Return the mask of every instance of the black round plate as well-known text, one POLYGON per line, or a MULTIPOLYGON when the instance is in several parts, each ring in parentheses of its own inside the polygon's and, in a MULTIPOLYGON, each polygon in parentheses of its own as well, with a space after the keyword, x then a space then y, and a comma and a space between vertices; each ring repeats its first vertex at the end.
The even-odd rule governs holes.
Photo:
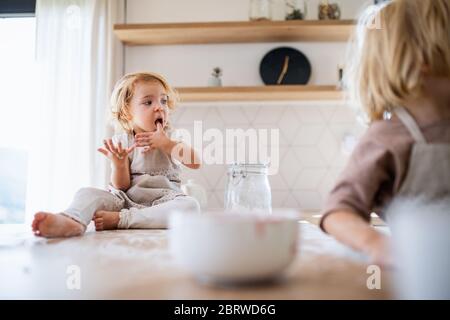
POLYGON ((307 58, 303 53, 296 49, 288 47, 281 47, 272 50, 265 55, 260 64, 260 74, 263 81, 266 85, 276 85, 282 72, 286 59, 288 56, 288 68, 280 84, 287 85, 303 85, 308 83, 311 75, 311 64, 307 58))

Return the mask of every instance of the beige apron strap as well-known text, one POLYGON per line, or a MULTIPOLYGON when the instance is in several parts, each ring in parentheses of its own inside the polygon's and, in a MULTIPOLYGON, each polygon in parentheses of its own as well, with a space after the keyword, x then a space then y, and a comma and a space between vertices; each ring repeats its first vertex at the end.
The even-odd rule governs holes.
POLYGON ((410 113, 403 107, 399 106, 394 109, 395 113, 406 127, 414 139, 416 143, 426 143, 426 140, 416 122, 410 113))

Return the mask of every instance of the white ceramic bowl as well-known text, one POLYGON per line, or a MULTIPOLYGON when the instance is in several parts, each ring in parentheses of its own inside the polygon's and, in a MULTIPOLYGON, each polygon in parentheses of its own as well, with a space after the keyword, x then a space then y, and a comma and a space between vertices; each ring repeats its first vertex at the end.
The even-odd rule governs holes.
POLYGON ((297 251, 298 225, 296 212, 283 210, 282 212, 275 211, 270 215, 244 213, 240 214, 232 213, 206 213, 200 214, 174 213, 170 218, 169 225, 170 231, 170 249, 177 262, 199 279, 220 283, 230 283, 234 284, 264 281, 274 279, 294 260, 297 251))

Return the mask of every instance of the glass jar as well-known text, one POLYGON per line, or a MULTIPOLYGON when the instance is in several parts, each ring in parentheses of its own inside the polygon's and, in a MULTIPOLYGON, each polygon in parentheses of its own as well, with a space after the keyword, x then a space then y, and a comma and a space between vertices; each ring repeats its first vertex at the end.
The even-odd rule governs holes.
POLYGON ((306 19, 307 13, 307 0, 285 0, 286 12, 285 20, 302 20, 306 19))
POLYGON ((318 16, 319 20, 339 20, 341 16, 341 10, 339 4, 337 0, 333 3, 329 3, 329 1, 327 0, 322 0, 322 1, 319 5, 319 12, 318 16))
POLYGON ((271 20, 271 0, 251 0, 250 2, 250 6, 249 19, 252 21, 271 20))
POLYGON ((268 178, 268 165, 264 164, 233 164, 228 166, 228 178, 227 187, 225 193, 225 209, 232 212, 241 211, 246 211, 266 213, 271 213, 271 190, 268 178))

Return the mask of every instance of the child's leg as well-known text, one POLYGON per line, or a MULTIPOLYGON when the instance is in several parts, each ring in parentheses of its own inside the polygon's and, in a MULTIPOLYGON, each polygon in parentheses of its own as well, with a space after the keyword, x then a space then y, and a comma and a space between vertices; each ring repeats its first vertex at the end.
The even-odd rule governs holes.
POLYGON ((182 197, 177 197, 174 199, 154 206, 141 209, 136 208, 122 209, 120 213, 120 220, 117 228, 124 228, 122 229, 133 228, 139 229, 162 228, 167 228, 168 222, 168 217, 171 211, 194 212, 200 212, 200 206, 195 198, 188 196, 184 196, 182 197))
POLYGON ((77 236, 83 234, 87 226, 92 219, 96 211, 101 210, 113 210, 118 211, 123 208, 123 201, 110 193, 104 190, 93 188, 81 188, 76 194, 69 208, 60 214, 56 214, 45 212, 38 212, 35 217, 32 223, 32 229, 36 235, 47 237, 64 237, 77 236))
POLYGON ((74 198, 68 209, 63 211, 63 215, 67 216, 77 221, 86 226, 88 225, 93 218, 95 213, 100 210, 113 211, 120 211, 124 205, 124 201, 116 196, 105 190, 94 188, 82 188, 76 193, 74 198))

